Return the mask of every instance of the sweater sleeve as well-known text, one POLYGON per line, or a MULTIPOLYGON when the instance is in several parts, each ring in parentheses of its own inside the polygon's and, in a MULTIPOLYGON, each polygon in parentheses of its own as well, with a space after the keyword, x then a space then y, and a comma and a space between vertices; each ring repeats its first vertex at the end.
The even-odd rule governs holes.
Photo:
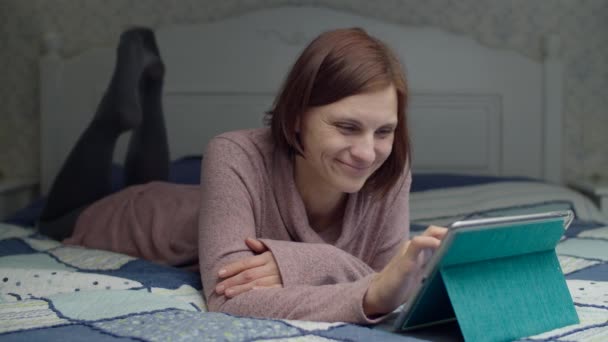
MULTIPOLYGON (((343 271, 343 275, 331 280, 330 285, 327 279, 321 282, 328 285, 316 286, 291 283, 280 289, 251 290, 231 299, 216 294, 214 289, 218 279, 217 273, 221 267, 231 262, 254 255, 243 242, 247 237, 256 236, 253 201, 251 194, 259 193, 259 189, 254 189, 256 182, 246 181, 253 170, 244 170, 242 165, 253 165, 247 154, 236 144, 225 138, 215 138, 209 143, 203 162, 203 179, 201 207, 199 221, 199 257, 201 276, 209 310, 239 315, 274 318, 349 322, 358 323, 372 323, 376 320, 367 319, 363 311, 363 299, 372 277, 371 270, 362 263, 346 256, 347 252, 339 252, 335 250, 330 254, 341 256, 353 264, 353 268, 343 271)), ((315 247, 311 247, 310 253, 314 253, 315 247)))
POLYGON ((388 197, 390 203, 385 210, 378 213, 381 225, 376 244, 376 252, 369 265, 356 257, 332 245, 324 244, 301 243, 290 241, 280 241, 268 239, 261 239, 273 254, 280 270, 282 281, 285 286, 298 285, 323 285, 348 281, 354 281, 372 273, 381 271, 384 267, 397 252, 402 242, 408 238, 409 228, 409 193, 412 175, 408 172, 395 187, 388 197))
POLYGON ((369 318, 365 315, 363 308, 363 300, 372 279, 373 275, 369 275, 354 282, 349 282, 318 286, 301 285, 288 287, 251 290, 228 300, 223 297, 212 295, 208 300, 208 306, 211 311, 215 310, 238 315, 267 318, 335 322, 344 322, 360 324, 372 324, 381 321, 385 316, 369 318))
POLYGON ((364 262, 356 257, 332 245, 325 244, 302 243, 290 241, 281 241, 266 239, 260 239, 267 246, 274 256, 280 271, 282 281, 284 286, 301 285, 324 285, 342 282, 348 282, 357 280, 374 272, 372 268, 364 262))

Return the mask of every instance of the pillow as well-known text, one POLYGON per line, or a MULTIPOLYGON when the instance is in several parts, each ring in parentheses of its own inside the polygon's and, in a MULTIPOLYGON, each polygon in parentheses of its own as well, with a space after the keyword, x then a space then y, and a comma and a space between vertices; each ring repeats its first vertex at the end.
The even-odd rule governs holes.
MULTIPOLYGON (((193 155, 189 156, 185 156, 171 162, 168 181, 170 182, 182 184, 200 184, 201 164, 202 156, 198 155, 193 155)), ((112 169, 112 187, 113 191, 117 191, 123 188, 125 185, 124 171, 122 166, 118 164, 113 164, 112 169)))
POLYGON ((412 225, 421 226, 432 224, 445 226, 454 221, 466 219, 514 215, 563 210, 573 210, 576 218, 587 221, 606 222, 607 220, 589 198, 567 187, 548 183, 528 181, 502 181, 464 186, 436 189, 412 193, 410 197, 410 218, 412 225))

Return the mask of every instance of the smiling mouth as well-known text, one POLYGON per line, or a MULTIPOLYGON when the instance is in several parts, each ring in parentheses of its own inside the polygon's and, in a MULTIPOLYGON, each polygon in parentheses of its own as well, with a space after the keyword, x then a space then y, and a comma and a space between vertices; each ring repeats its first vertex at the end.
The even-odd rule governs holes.
POLYGON ((358 173, 363 173, 369 169, 370 167, 371 166, 360 167, 354 166, 348 163, 338 160, 338 162, 344 165, 358 173))

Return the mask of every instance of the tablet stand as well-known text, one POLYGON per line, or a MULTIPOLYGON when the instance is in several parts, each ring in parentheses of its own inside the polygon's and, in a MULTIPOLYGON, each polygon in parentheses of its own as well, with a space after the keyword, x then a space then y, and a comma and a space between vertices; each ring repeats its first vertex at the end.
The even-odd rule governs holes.
POLYGON ((403 325, 403 329, 455 318, 466 341, 501 341, 518 339, 579 322, 575 309, 556 255, 555 248, 564 231, 562 219, 537 223, 529 223, 490 229, 463 232, 456 234, 451 246, 443 258, 437 272, 429 278, 431 283, 412 309, 410 317, 403 325))

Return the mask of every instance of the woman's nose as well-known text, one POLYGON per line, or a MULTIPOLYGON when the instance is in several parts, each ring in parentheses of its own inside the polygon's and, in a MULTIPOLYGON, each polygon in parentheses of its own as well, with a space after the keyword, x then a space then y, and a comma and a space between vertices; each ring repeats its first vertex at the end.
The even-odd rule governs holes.
POLYGON ((353 144, 351 148, 351 154, 354 160, 366 166, 372 163, 375 159, 375 155, 374 136, 365 135, 359 137, 353 144))

